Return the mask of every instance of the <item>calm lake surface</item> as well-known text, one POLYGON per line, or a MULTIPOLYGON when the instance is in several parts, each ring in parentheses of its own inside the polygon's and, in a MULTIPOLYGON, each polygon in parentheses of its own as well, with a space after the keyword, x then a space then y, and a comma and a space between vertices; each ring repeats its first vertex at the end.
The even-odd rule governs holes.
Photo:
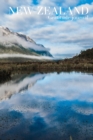
POLYGON ((91 74, 79 73, 73 72, 69 73, 63 72, 59 74, 55 73, 43 74, 37 73, 33 73, 29 75, 17 75, 12 78, 12 80, 0 85, 0 140, 93 140, 93 75, 91 74))

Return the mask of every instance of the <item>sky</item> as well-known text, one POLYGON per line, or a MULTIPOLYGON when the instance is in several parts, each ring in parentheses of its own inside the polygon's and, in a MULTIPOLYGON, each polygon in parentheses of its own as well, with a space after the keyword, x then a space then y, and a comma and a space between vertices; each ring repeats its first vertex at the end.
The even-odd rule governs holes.
POLYGON ((93 1, 91 0, 41 0, 4 0, 0 2, 0 26, 4 26, 15 32, 19 32, 23 34, 25 34, 30 37, 35 41, 40 44, 43 44, 46 48, 50 49, 51 54, 57 58, 62 58, 71 57, 78 54, 83 50, 90 48, 92 48, 93 40, 93 31, 92 33, 93 27, 93 1), (30 13, 28 9, 27 9, 29 6, 30 10, 30 13), (12 8, 13 12, 11 11, 10 7, 12 8), (18 10, 17 12, 17 8, 18 6, 18 10), (25 7, 25 10, 24 8, 20 7, 25 7))

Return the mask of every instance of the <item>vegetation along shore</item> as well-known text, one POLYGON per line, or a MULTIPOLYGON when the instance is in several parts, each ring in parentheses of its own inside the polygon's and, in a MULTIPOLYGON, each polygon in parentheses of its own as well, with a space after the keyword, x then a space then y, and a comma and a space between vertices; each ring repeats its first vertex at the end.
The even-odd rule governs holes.
POLYGON ((3 78, 9 77, 7 78, 11 77, 11 75, 15 73, 28 72, 28 73, 31 72, 51 72, 58 71, 56 72, 67 71, 93 71, 93 48, 91 49, 89 49, 85 51, 83 51, 78 55, 72 58, 61 60, 54 60, 50 61, 48 60, 44 61, 40 61, 34 60, 34 61, 29 59, 25 60, 27 59, 22 59, 22 62, 21 59, 16 60, 16 61, 12 59, 13 60, 5 59, 1 59, 0 62, 0 79, 5 79, 3 78))

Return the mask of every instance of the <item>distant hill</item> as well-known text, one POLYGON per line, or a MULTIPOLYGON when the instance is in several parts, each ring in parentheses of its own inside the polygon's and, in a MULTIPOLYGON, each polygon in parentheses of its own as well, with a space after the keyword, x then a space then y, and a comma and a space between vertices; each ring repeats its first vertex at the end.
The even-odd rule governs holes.
POLYGON ((93 48, 83 51, 81 51, 81 53, 77 56, 80 58, 89 59, 93 59, 93 48))

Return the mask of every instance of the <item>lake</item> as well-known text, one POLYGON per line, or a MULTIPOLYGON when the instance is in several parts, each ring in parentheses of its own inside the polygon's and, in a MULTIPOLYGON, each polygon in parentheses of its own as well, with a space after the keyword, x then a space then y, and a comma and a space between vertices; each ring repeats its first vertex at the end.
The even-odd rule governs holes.
POLYGON ((93 74, 83 73, 72 72, 68 73, 69 72, 55 73, 42 74, 40 73, 31 73, 30 75, 22 74, 18 75, 14 75, 11 80, 4 83, 0 85, 0 140, 93 140, 93 74))

